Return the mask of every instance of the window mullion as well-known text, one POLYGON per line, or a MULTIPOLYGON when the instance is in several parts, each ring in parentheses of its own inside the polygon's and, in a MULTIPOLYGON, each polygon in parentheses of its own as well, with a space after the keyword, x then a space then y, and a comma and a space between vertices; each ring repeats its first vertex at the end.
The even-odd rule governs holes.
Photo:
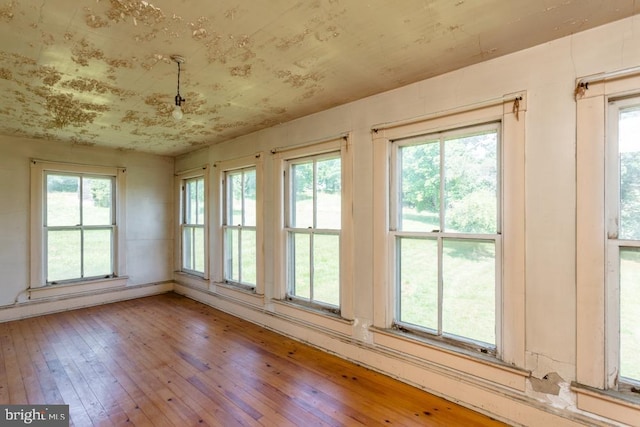
POLYGON ((445 231, 445 214, 446 192, 445 150, 444 137, 440 135, 439 142, 439 163, 440 179, 439 186, 440 198, 439 202, 440 206, 439 219, 440 230, 438 230, 437 246, 438 260, 438 265, 437 269, 438 273, 437 283, 438 287, 437 317, 438 323, 438 334, 440 337, 443 333, 443 306, 444 294, 443 290, 444 286, 443 279, 444 275, 443 270, 443 248, 444 244, 442 235, 445 231))
POLYGON ((443 279, 443 236, 438 236, 437 240, 438 262, 438 276, 437 280, 438 290, 438 301, 437 303, 438 307, 437 312, 438 330, 438 334, 440 337, 443 333, 443 286, 444 288, 443 279))
MULTIPOLYGON (((238 228, 238 282, 242 283, 243 278, 242 271, 242 233, 243 229, 240 225, 238 228)), ((243 215, 244 217, 244 212, 243 215)))
POLYGON ((315 301, 314 294, 314 275, 315 277, 314 270, 314 233, 312 230, 309 236, 309 264, 310 262, 309 269, 309 273, 310 297, 310 301, 315 301))

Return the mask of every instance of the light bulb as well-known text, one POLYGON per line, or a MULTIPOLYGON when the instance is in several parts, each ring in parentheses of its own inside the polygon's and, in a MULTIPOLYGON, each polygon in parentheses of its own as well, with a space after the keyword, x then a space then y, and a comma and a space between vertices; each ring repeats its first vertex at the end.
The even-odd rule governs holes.
POLYGON ((180 105, 176 105, 173 111, 172 110, 172 115, 175 120, 181 120, 183 117, 183 112, 180 105))

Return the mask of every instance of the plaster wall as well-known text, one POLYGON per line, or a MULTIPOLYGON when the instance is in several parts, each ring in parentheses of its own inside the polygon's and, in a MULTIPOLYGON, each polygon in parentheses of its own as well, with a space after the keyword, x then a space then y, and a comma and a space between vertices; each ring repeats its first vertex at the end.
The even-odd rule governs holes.
POLYGON ((0 235, 0 306, 12 305, 28 287, 29 277, 30 159, 104 166, 127 167, 126 198, 126 240, 128 286, 139 285, 170 280, 172 275, 173 239, 173 159, 168 157, 113 150, 5 136, 0 136, 0 235))

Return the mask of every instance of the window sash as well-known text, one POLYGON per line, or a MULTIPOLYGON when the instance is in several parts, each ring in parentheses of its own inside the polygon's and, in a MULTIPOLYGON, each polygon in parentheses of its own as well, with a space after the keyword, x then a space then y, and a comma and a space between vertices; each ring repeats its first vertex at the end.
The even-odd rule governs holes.
MULTIPOLYGON (((115 277, 115 244, 116 191, 116 176, 85 173, 77 173, 62 171, 45 170, 43 174, 43 238, 44 270, 45 284, 51 284, 70 283, 101 278, 115 277), (49 223, 58 223, 50 217, 50 204, 52 195, 55 191, 49 192, 49 177, 58 177, 77 178, 77 215, 73 221, 77 224, 57 225, 49 225, 49 223), (66 254, 67 259, 57 260, 55 268, 51 259, 57 256, 53 251, 60 255, 60 246, 57 250, 52 247, 52 233, 78 230, 79 240, 76 248, 71 248, 66 244, 67 248, 77 252, 74 257, 77 263, 76 275, 56 278, 55 274, 57 268, 59 274, 62 269, 58 266, 69 260, 69 253, 66 254), (86 202, 89 195, 89 180, 105 180, 109 181, 108 219, 102 223, 92 224, 92 220, 85 215, 86 202), (91 257, 92 249, 88 243, 87 235, 92 231, 99 231, 104 230, 109 231, 108 247, 108 266, 105 271, 96 274, 87 272, 104 262, 95 261, 95 257, 91 257)), ((104 256, 104 251, 99 249, 100 255, 104 256)), ((65 211, 71 207, 64 207, 65 211)))
MULTIPOLYGON (((330 310, 337 313, 341 304, 340 297, 340 247, 342 199, 342 175, 339 179, 340 184, 339 195, 338 213, 332 212, 337 216, 340 227, 334 228, 318 227, 320 207, 318 181, 318 163, 325 161, 338 160, 342 171, 342 157, 340 152, 327 152, 288 160, 286 164, 285 207, 285 223, 284 230, 286 234, 287 274, 286 297, 296 302, 330 310), (307 222, 297 221, 297 213, 294 168, 309 164, 311 168, 311 203, 310 218, 305 215, 307 222), (338 249, 331 254, 338 257, 332 262, 338 263, 334 271, 328 273, 325 269, 321 268, 321 257, 327 255, 319 250, 316 242, 322 236, 334 236, 338 239, 334 242, 338 249), (302 265, 298 262, 300 255, 304 255, 307 250, 306 257, 307 271, 300 275, 308 277, 303 285, 298 279, 297 268, 302 265), (308 236, 309 247, 298 250, 294 241, 300 236, 308 236), (331 284, 324 283, 316 277, 325 276, 335 275, 331 284), (308 291, 301 292, 298 285, 304 289, 308 286, 308 291), (323 293, 325 297, 317 297, 323 293), (330 288, 333 292, 326 290, 330 288)), ((327 221, 323 217, 321 225, 326 225, 327 221)), ((335 220, 328 223, 335 224, 335 220)))
POLYGON ((223 261, 223 279, 229 283, 244 285, 255 289, 257 282, 257 232, 256 219, 257 199, 253 203, 253 215, 249 211, 248 197, 245 191, 248 178, 247 175, 252 175, 257 186, 257 168, 253 166, 243 168, 225 171, 223 180, 224 194, 223 198, 224 202, 222 223, 223 261), (245 239, 253 234, 253 248, 246 248, 245 239), (239 198, 234 196, 234 188, 235 184, 239 185, 239 198), (239 182, 235 179, 239 177, 239 182), (236 217, 240 221, 235 221, 236 217))
POLYGON ((204 225, 205 218, 204 217, 205 208, 204 179, 203 175, 202 176, 186 179, 183 182, 182 215, 182 224, 189 225, 204 225), (192 201, 190 197, 190 192, 191 186, 195 186, 195 197, 192 201))
POLYGON ((497 121, 473 126, 457 128, 435 133, 427 133, 407 138, 401 138, 390 141, 391 146, 390 157, 389 240, 394 261, 394 315, 393 325, 401 329, 406 329, 435 338, 451 341, 463 346, 470 345, 475 348, 480 347, 482 352, 496 354, 499 337, 498 323, 501 316, 500 310, 501 292, 501 180, 501 153, 502 149, 501 122, 497 121), (453 139, 469 137, 488 133, 496 133, 495 162, 495 232, 454 232, 446 231, 447 213, 446 198, 446 142, 453 139), (445 302, 444 297, 447 290, 444 280, 444 271, 443 264, 445 256, 444 246, 446 241, 473 242, 492 242, 494 249, 494 259, 493 320, 493 339, 480 340, 447 332, 443 324, 445 302), (404 172, 399 151, 405 147, 419 146, 423 144, 437 144, 439 150, 437 170, 438 186, 438 226, 428 231, 403 230, 403 198, 402 177, 404 172), (402 320, 409 317, 403 314, 402 299, 403 286, 400 281, 402 269, 401 244, 402 239, 418 239, 435 241, 437 246, 437 272, 435 277, 437 298, 435 310, 436 321, 432 328, 402 320))
POLYGON ((327 229, 291 228, 286 228, 288 252, 288 274, 289 282, 287 298, 308 302, 312 304, 333 309, 340 308, 340 231, 327 229), (323 283, 318 277, 327 275, 327 272, 320 264, 322 256, 327 256, 330 252, 337 264, 332 272, 334 275, 332 284, 323 283), (316 241, 324 236, 332 236, 336 238, 335 244, 339 250, 322 251, 316 241), (298 278, 298 258, 304 258, 300 261, 309 270, 301 272, 301 276, 309 275, 303 284, 298 278), (298 250, 296 243, 296 237, 307 236, 308 240, 308 247, 298 250), (298 290, 298 284, 303 290, 308 286, 308 292, 298 290), (316 296, 324 293, 324 298, 316 296), (328 292, 327 288, 332 289, 334 292, 328 292))

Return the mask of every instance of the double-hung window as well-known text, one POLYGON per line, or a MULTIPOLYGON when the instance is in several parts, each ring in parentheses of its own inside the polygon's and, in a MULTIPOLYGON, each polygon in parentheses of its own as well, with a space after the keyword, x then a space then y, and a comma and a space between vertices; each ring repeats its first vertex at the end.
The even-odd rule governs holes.
POLYGON ((31 160, 31 247, 31 290, 49 285, 102 281, 98 287, 119 285, 125 279, 124 210, 124 197, 125 169, 108 167, 68 164, 31 160))
POLYGON ((342 181, 340 152, 333 152, 288 160, 286 171, 286 188, 285 197, 287 260, 287 297, 292 300, 339 310, 340 304, 340 243, 342 208, 342 181))
POLYGON ((45 171, 44 178, 46 183, 45 214, 44 219, 46 258, 46 282, 53 284, 69 281, 114 277, 115 193, 115 177, 52 171, 45 171))
POLYGON ((500 287, 500 197, 500 122, 487 124, 410 137, 392 141, 391 164, 390 232, 393 237, 395 257, 396 326, 428 333, 440 337, 477 343, 486 351, 494 351, 496 340, 496 292, 500 287))
POLYGON ((486 366, 501 365, 482 372, 486 379, 524 390, 526 372, 516 369, 504 378, 504 365, 520 368, 525 367, 525 300, 525 237, 524 170, 526 103, 526 91, 471 106, 458 108, 404 122, 380 124, 372 129, 373 155, 373 283, 374 291, 373 342, 431 360, 438 360, 449 368, 462 371, 475 370, 473 360, 481 359, 486 366))
POLYGON ((257 281, 257 192, 256 167, 224 171, 224 203, 223 226, 224 280, 233 284, 238 284, 255 288, 257 281))
POLYGON ((206 231, 205 233, 206 206, 205 179, 203 175, 183 179, 182 186, 181 216, 182 270, 189 273, 202 276, 205 274, 206 260, 206 231))

